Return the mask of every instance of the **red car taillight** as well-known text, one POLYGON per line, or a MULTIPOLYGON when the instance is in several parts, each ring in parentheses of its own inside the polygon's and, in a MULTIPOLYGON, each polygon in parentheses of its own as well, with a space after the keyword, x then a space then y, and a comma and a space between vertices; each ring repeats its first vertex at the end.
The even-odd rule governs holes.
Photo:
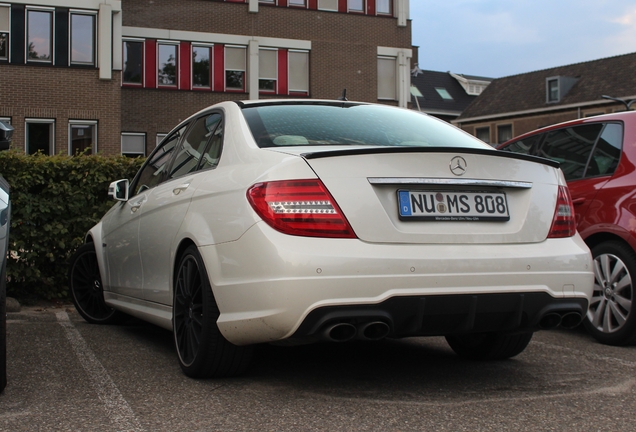
POLYGON ((576 225, 573 204, 568 190, 566 186, 559 186, 555 212, 548 238, 557 238, 570 237, 574 235, 576 231, 576 225))
POLYGON ((273 228, 285 234, 301 236, 339 238, 356 238, 352 229, 334 200, 320 180, 316 179, 294 180, 257 183, 248 189, 247 196, 249 202, 260 217, 273 228))

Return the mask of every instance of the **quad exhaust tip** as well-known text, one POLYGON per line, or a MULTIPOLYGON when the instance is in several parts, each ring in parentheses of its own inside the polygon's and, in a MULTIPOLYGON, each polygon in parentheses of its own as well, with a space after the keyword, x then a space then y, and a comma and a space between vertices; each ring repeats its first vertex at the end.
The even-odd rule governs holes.
POLYGON ((579 325, 583 318, 581 314, 577 312, 568 312, 560 314, 560 313, 553 312, 549 313, 542 317, 539 323, 539 327, 546 330, 555 328, 560 326, 566 329, 572 329, 579 325))
POLYGON ((386 338, 390 332, 390 326, 386 323, 382 321, 370 321, 356 326, 349 323, 338 323, 330 325, 324 328, 321 334, 324 339, 336 342, 344 342, 349 341, 355 338, 362 340, 376 341, 386 338))
POLYGON ((357 330, 355 326, 351 324, 347 323, 338 323, 326 327, 322 333, 324 338, 331 341, 340 342, 344 342, 354 339, 357 333, 357 330))

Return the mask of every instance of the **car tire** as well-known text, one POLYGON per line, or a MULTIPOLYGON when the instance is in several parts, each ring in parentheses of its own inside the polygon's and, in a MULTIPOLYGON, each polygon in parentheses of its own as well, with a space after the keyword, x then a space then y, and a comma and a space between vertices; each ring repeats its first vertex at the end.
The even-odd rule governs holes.
POLYGON ((607 241, 592 248, 592 254, 594 261, 594 272, 595 276, 594 289, 589 308, 584 321, 584 325, 593 337, 603 344, 620 346, 630 344, 636 341, 636 312, 633 312, 634 296, 635 292, 634 285, 636 274, 636 253, 628 246, 621 242, 615 241, 607 241))
POLYGON ((491 360, 501 360, 513 357, 521 353, 527 346, 532 338, 533 332, 527 333, 510 334, 498 333, 483 333, 446 336, 447 342, 454 352, 461 357, 472 360, 488 361, 491 360))
POLYGON ((218 328, 217 323, 220 312, 216 303, 202 258, 195 246, 190 246, 183 253, 178 265, 174 283, 173 326, 174 340, 181 368, 186 375, 193 378, 205 378, 235 376, 244 372, 247 368, 253 352, 253 346, 236 346, 225 339, 218 328))
POLYGON ((69 286, 73 302, 78 313, 88 322, 94 324, 114 324, 120 322, 125 315, 109 306, 104 301, 102 281, 94 245, 91 243, 87 243, 79 248, 70 260, 69 277, 69 286))

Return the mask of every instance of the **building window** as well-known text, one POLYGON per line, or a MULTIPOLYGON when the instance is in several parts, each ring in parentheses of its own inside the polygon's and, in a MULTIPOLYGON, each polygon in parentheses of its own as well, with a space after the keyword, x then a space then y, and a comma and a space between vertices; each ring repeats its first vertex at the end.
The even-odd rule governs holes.
POLYGON ((246 52, 246 47, 241 47, 225 46, 225 89, 233 91, 245 91, 246 52))
POLYGON ((122 155, 130 157, 136 157, 145 156, 145 147, 146 135, 143 133, 121 133, 121 151, 122 155))
POLYGON ((305 7, 306 5, 306 1, 304 0, 289 0, 289 5, 294 6, 301 6, 305 7))
POLYGON ((25 141, 26 153, 30 155, 40 152, 46 155, 52 155, 54 152, 54 126, 55 124, 53 119, 25 119, 25 141))
POLYGON ((161 142, 167 135, 166 133, 157 133, 156 136, 156 146, 160 146, 159 145, 161 142))
POLYGON ((124 41, 123 46, 123 58, 124 65, 123 74, 123 83, 128 84, 137 84, 141 85, 143 82, 143 42, 139 41, 124 41))
POLYGON ((158 46, 158 86, 176 86, 177 82, 177 45, 173 44, 159 43, 158 46))
POLYGON ((453 98, 448 91, 444 88, 436 87, 435 89, 436 91, 443 100, 447 101, 451 101, 454 99, 453 98))
POLYGON ((548 102, 558 102, 559 100, 559 84, 558 79, 550 79, 552 80, 548 80, 547 84, 548 102))
POLYGON ((10 22, 10 7, 6 6, 0 6, 0 60, 8 60, 9 52, 9 44, 10 22))
POLYGON ((196 88, 211 88, 211 73, 212 69, 211 60, 212 59, 211 52, 211 47, 207 46, 192 46, 192 86, 196 88))
POLYGON ((497 126, 498 144, 501 144, 513 138, 512 129, 512 125, 510 124, 506 124, 508 125, 499 125, 497 126))
POLYGON ((95 65, 95 15, 87 14, 71 13, 70 18, 70 55, 72 64, 95 65))
POLYGON ((392 0, 376 0, 376 6, 378 15, 379 14, 387 14, 392 15, 392 10, 391 6, 392 0))
POLYGON ((348 9, 349 11, 358 12, 364 12, 364 0, 348 0, 348 9))
POLYGON ((43 62, 52 63, 52 58, 53 32, 52 11, 34 10, 27 10, 27 43, 28 61, 33 62, 43 62))
POLYGON ((486 143, 491 143, 490 136, 490 127, 483 127, 479 128, 476 128, 475 132, 475 136, 486 143))
POLYGON ((288 84, 290 93, 300 93, 309 94, 309 53, 306 51, 292 51, 290 50, 288 54, 289 72, 288 84))
POLYGON ((278 51, 271 49, 259 49, 259 90, 265 92, 277 92, 277 87, 278 51))
POLYGON ((77 155, 78 153, 89 154, 97 153, 97 121, 69 121, 69 155, 77 155))
POLYGON ((397 100, 397 59, 394 57, 378 57, 378 99, 393 100, 397 100))
POLYGON ((11 125, 11 118, 7 117, 0 117, 0 122, 5 123, 7 125, 11 125))
POLYGON ((318 0, 318 8, 319 10, 338 11, 338 0, 318 0))

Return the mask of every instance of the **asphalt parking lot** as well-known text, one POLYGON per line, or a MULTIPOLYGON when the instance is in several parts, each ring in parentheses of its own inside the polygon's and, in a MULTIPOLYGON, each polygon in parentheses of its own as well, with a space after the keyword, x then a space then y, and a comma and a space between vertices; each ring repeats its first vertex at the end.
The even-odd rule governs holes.
POLYGON ((226 431, 301 431, 318 430, 341 431, 463 431, 500 430, 620 431, 636 430, 636 347, 619 348, 600 345, 582 331, 553 331, 537 333, 527 349, 513 360, 486 363, 466 362, 455 356, 442 338, 418 338, 370 343, 325 344, 296 347, 261 346, 247 375, 239 378, 196 381, 183 376, 179 368, 169 332, 135 320, 120 326, 89 326, 77 314, 70 305, 30 308, 7 315, 8 386, 0 396, 0 431, 226 431))

